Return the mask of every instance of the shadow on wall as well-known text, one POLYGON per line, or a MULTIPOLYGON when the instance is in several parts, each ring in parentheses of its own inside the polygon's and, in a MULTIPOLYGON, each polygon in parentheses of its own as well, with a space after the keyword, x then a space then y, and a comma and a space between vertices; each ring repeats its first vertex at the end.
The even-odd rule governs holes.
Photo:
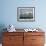
POLYGON ((0 24, 0 43, 2 43, 2 36, 3 36, 2 32, 4 32, 7 31, 2 29, 6 28, 4 24, 0 24))

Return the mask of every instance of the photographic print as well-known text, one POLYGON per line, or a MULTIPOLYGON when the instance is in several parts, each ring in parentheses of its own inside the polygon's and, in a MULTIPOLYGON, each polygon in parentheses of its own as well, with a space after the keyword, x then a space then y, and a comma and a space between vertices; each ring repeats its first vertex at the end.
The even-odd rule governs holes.
POLYGON ((17 10, 17 21, 26 22, 36 21, 35 20, 35 7, 18 7, 17 10))

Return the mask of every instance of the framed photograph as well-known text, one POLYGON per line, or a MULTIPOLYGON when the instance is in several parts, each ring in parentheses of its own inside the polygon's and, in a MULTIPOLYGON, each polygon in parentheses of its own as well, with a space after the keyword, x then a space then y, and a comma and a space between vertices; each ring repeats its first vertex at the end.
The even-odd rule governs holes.
POLYGON ((28 22, 35 21, 35 7, 18 7, 17 10, 17 21, 24 22, 28 22))

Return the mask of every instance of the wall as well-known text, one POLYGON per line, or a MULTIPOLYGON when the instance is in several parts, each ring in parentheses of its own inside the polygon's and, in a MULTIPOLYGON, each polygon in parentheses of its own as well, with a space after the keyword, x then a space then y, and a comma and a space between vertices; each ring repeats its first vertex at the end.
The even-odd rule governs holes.
POLYGON ((44 29, 46 28, 46 20, 45 22, 46 18, 46 14, 45 11, 46 13, 46 8, 45 3, 46 5, 46 0, 45 1, 43 0, 0 0, 1 7, 0 11, 1 9, 0 20, 0 26, 2 24, 6 26, 10 24, 12 24, 17 28, 30 28, 28 27, 33 28, 40 27, 44 29), (18 22, 17 19, 17 7, 27 7, 25 6, 30 7, 35 7, 35 21, 33 22, 18 22))

